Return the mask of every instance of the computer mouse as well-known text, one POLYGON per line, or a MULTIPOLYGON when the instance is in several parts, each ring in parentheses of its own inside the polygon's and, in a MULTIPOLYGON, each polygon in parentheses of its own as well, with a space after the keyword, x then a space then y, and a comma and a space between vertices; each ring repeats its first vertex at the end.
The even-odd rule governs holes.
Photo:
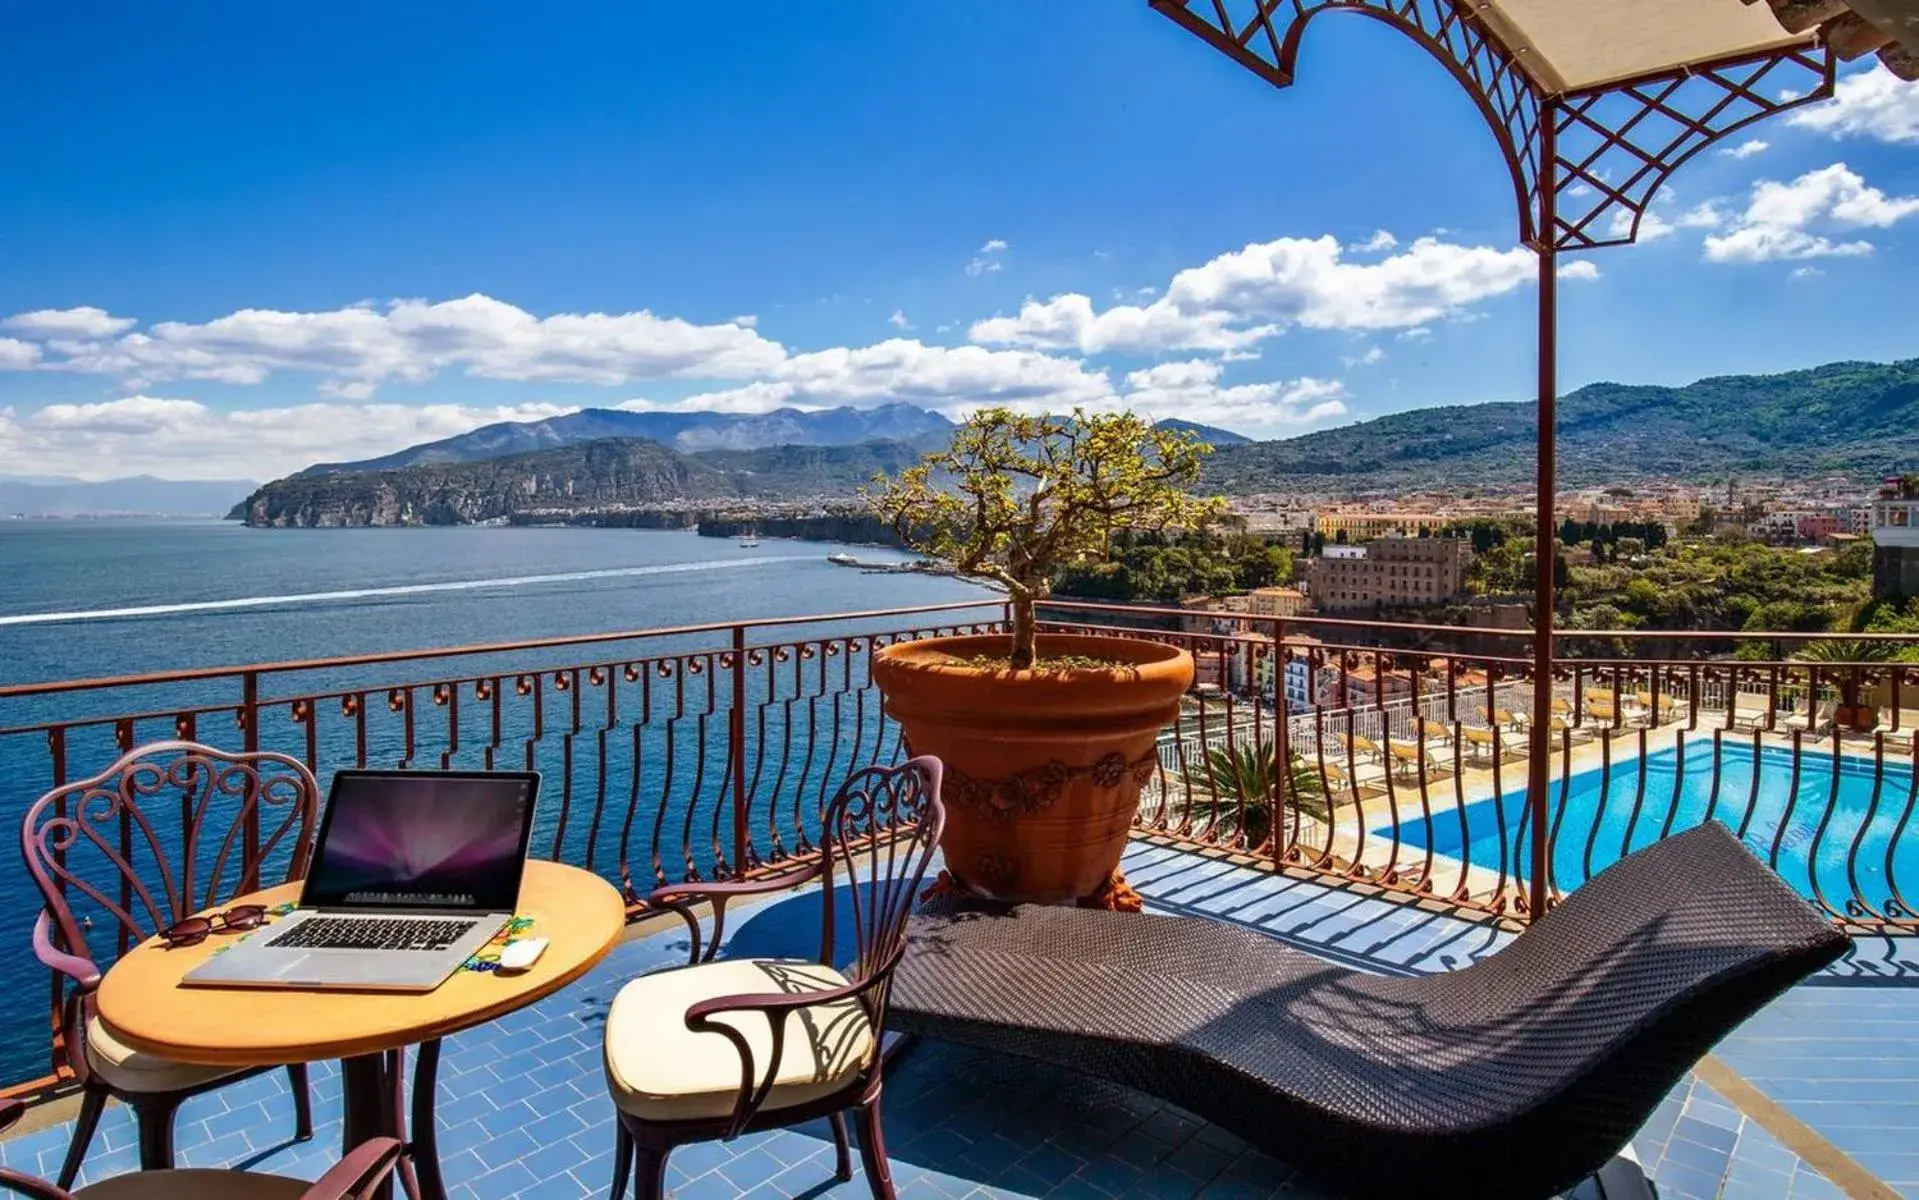
POLYGON ((498 967, 499 971, 523 971, 529 969, 540 957, 549 944, 549 940, 543 936, 512 941, 501 950, 498 967))

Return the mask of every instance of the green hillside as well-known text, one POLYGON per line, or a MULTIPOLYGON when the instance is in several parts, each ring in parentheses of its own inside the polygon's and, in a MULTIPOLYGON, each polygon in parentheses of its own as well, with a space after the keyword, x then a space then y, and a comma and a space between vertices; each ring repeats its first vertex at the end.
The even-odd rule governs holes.
MULTIPOLYGON (((1735 473, 1839 473, 1871 477, 1910 468, 1919 458, 1919 359, 1886 364, 1847 362, 1782 374, 1709 378, 1680 388, 1606 383, 1589 385, 1561 398, 1558 425, 1560 479, 1571 486, 1656 476, 1704 480, 1735 473)), ((1419 409, 1285 440, 1221 447, 1208 463, 1207 483, 1233 494, 1284 490, 1349 491, 1385 486, 1412 487, 1473 481, 1520 484, 1532 479, 1535 435, 1533 404, 1524 402, 1419 409)))

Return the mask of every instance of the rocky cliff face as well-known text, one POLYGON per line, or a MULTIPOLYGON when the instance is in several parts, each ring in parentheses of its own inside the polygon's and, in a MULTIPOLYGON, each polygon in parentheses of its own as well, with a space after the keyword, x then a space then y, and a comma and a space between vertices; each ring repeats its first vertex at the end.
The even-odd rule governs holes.
POLYGON ((653 442, 639 439, 610 439, 490 460, 348 474, 291 477, 264 486, 232 514, 257 527, 301 527, 445 525, 504 520, 527 510, 622 509, 675 501, 730 498, 738 493, 725 474, 653 442))

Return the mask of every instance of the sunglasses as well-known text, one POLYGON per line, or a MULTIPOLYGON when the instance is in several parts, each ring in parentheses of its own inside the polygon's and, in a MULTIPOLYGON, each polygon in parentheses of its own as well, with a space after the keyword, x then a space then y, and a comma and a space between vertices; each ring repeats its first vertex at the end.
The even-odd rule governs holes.
POLYGON ((266 923, 269 909, 262 905, 241 905, 208 917, 194 916, 176 923, 160 933, 160 937, 169 948, 183 948, 199 944, 216 932, 240 933, 255 929, 266 923))

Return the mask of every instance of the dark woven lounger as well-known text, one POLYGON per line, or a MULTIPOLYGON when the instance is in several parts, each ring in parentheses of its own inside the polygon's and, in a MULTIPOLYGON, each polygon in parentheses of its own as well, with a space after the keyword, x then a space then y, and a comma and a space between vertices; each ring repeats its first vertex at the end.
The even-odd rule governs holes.
POLYGON ((1545 1197, 1590 1177, 1619 1152, 1669 1090, 1715 1043, 1782 991, 1842 955, 1849 941, 1757 861, 1720 825, 1710 822, 1624 859, 1593 879, 1504 949, 1465 969, 1407 979, 1349 971, 1242 927, 1207 920, 1027 906, 996 914, 933 909, 915 917, 890 1002, 894 1028, 1062 1065, 1148 1092, 1223 1126, 1339 1194, 1355 1197, 1545 1197))

